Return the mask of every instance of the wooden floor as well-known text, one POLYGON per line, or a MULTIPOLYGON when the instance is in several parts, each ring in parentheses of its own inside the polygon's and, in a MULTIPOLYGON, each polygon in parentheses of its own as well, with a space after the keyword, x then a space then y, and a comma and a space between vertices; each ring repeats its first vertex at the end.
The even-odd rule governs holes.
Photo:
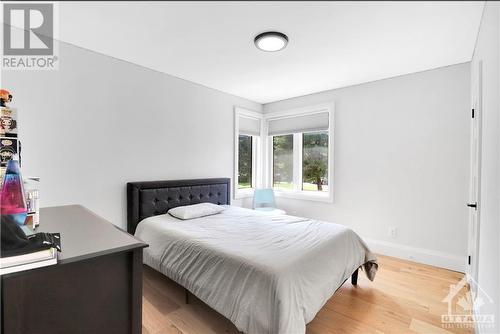
MULTIPOLYGON (((463 278, 463 274, 447 270, 384 256, 379 256, 380 267, 374 282, 370 282, 363 273, 360 273, 357 287, 352 286, 349 280, 341 287, 320 311, 312 322, 307 325, 307 334, 354 333, 472 333, 472 329, 454 328, 443 328, 441 324, 441 314, 447 314, 447 304, 442 302, 448 293, 450 284, 456 284, 463 278)), ((144 271, 143 310, 143 334, 194 334, 239 333, 232 323, 194 297, 190 297, 190 304, 185 304, 185 297, 183 288, 157 272, 145 266, 144 271)), ((459 294, 467 298, 468 292, 464 287, 459 294)), ((454 314, 466 314, 464 310, 454 309, 454 314)))

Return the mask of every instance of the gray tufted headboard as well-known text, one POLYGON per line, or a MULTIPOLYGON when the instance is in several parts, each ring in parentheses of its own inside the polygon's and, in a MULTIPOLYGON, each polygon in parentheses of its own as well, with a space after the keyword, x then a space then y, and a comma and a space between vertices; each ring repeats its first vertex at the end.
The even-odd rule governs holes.
POLYGON ((220 205, 230 204, 230 178, 214 178, 210 179, 200 179, 182 180, 160 181, 134 182, 127 183, 127 232, 134 234, 137 226, 140 221, 148 217, 165 213, 170 209, 179 206, 208 202, 220 205))

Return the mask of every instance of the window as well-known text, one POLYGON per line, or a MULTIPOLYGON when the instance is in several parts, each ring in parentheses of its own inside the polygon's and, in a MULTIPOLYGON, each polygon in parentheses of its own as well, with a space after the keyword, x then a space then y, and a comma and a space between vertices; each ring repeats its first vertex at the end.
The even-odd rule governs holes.
POLYGON ((246 135, 239 135, 238 148, 238 189, 252 188, 252 168, 253 170, 252 161, 253 163, 252 154, 252 136, 246 135))
POLYGON ((250 111, 239 107, 235 107, 235 143, 234 148, 235 152, 234 177, 234 198, 241 198, 253 195, 253 189, 261 184, 261 171, 258 167, 261 161, 261 152, 260 148, 261 142, 260 138, 262 122, 262 114, 250 111))
POLYGON ((266 120, 268 132, 269 168, 270 185, 274 188, 278 196, 329 201, 333 201, 333 191, 331 183, 332 175, 332 156, 331 119, 333 119, 331 112, 331 105, 312 108, 283 112, 275 116, 271 114, 267 115, 266 120))
POLYGON ((273 188, 277 190, 284 190, 328 192, 328 167, 329 163, 328 154, 329 140, 328 131, 319 131, 315 132, 308 132, 285 135, 272 136, 272 180, 273 188))
POLYGON ((329 104, 324 105, 264 114, 250 111, 235 106, 234 163, 233 194, 235 199, 253 196, 253 189, 263 187, 274 187, 276 196, 331 202, 333 201, 333 105, 329 104))
POLYGON ((302 190, 307 191, 328 191, 328 132, 326 131, 319 132, 303 133, 302 136, 302 190))
POLYGON ((274 136, 273 139, 273 187, 281 189, 293 189, 293 135, 283 135, 279 136, 274 136))

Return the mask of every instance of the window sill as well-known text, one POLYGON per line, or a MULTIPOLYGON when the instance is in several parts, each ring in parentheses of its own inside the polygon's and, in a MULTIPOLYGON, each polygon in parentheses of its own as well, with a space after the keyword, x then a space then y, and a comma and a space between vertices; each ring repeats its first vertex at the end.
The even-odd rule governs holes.
POLYGON ((333 194, 329 193, 330 192, 324 193, 317 193, 305 191, 294 191, 278 190, 274 189, 275 196, 280 197, 294 199, 305 200, 316 201, 320 202, 333 203, 333 194))
POLYGON ((234 199, 240 199, 249 198, 254 196, 254 189, 252 188, 250 189, 236 189, 234 197, 234 199))

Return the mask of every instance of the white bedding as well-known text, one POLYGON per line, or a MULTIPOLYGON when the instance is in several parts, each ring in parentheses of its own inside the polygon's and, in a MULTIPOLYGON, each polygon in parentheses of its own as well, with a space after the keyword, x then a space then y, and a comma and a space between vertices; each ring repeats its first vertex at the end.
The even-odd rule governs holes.
POLYGON ((222 213, 196 219, 182 221, 166 214, 147 218, 138 225, 135 235, 150 245, 144 251, 144 263, 159 271, 186 288, 211 307, 231 320, 241 331, 251 334, 278 334, 305 333, 305 327, 337 289, 358 267, 364 264, 367 275, 372 281, 377 269, 376 258, 356 233, 341 225, 286 215, 270 216, 246 209, 229 206, 222 213))

